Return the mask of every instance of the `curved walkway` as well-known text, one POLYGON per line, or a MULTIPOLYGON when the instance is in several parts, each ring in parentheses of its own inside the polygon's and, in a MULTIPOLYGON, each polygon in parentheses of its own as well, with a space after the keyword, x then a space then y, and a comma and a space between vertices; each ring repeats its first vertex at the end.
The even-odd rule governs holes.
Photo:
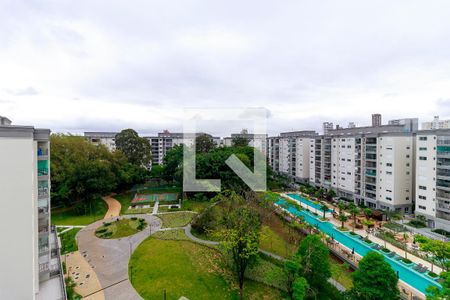
POLYGON ((118 239, 100 239, 95 236, 95 230, 102 225, 103 220, 91 224, 79 231, 76 237, 79 250, 96 273, 101 286, 101 290, 93 292, 90 296, 94 295, 98 292, 103 291, 105 299, 125 300, 126 299, 141 299, 130 283, 128 277, 128 264, 131 254, 138 245, 146 238, 157 231, 161 228, 161 221, 157 217, 149 215, 127 215, 120 218, 126 218, 137 217, 145 219, 150 226, 134 235, 118 239))
POLYGON ((117 200, 112 197, 113 196, 116 194, 112 194, 112 195, 104 197, 103 196, 103 200, 107 203, 108 207, 108 210, 105 215, 104 219, 108 219, 112 217, 117 217, 120 215, 121 209, 121 203, 117 200))

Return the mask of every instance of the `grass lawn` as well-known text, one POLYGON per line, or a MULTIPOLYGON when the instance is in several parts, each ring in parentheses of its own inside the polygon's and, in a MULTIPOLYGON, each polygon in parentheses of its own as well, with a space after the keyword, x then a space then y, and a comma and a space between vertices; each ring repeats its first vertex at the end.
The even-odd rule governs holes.
MULTIPOLYGON (((144 299, 163 299, 163 292, 166 288, 167 299, 178 299, 182 296, 192 299, 239 299, 238 292, 236 284, 230 284, 232 281, 228 270, 224 269, 221 263, 221 253, 214 249, 188 241, 180 240, 165 240, 151 237, 140 244, 133 254, 129 264, 130 277, 134 287, 144 299)), ((257 282, 246 280, 245 287, 245 299, 282 299, 282 293, 278 290, 257 282)), ((168 233, 162 233, 164 237, 168 233)))
POLYGON ((125 214, 129 207, 132 199, 133 199, 134 195, 134 193, 132 192, 125 192, 127 193, 119 194, 118 194, 113 197, 121 203, 121 214, 125 214))
POLYGON ((82 229, 80 228, 74 228, 64 233, 59 235, 59 236, 61 240, 61 254, 64 254, 79 250, 75 239, 76 234, 82 229))
POLYGON ((203 212, 206 208, 212 204, 211 202, 207 201, 201 201, 189 200, 185 200, 183 201, 182 202, 182 210, 188 210, 193 211, 199 213, 203 212))
POLYGON ((100 199, 93 203, 92 209, 82 210, 84 209, 76 210, 74 207, 65 209, 51 211, 51 220, 52 224, 57 225, 88 225, 94 222, 104 218, 107 211, 107 205, 104 200, 100 199))
POLYGON ((297 251, 298 245, 288 242, 279 234, 271 228, 267 226, 263 226, 261 232, 261 239, 260 248, 262 249, 283 257, 288 257, 292 255, 297 251))
POLYGON ((130 209, 126 210, 123 214, 143 214, 152 213, 153 209, 154 208, 144 208, 140 209, 130 209))
POLYGON ((347 289, 351 289, 352 285, 353 286, 351 274, 352 273, 348 268, 348 266, 337 259, 331 256, 329 257, 331 268, 332 278, 339 282, 342 285, 347 289))
POLYGON ((144 219, 131 218, 133 219, 124 218, 114 222, 106 223, 98 228, 96 230, 95 235, 100 238, 111 239, 120 238, 132 235, 144 229, 147 225, 144 219))
POLYGON ((170 228, 181 227, 185 226, 191 222, 193 218, 196 214, 195 213, 187 212, 177 212, 175 213, 159 214, 156 216, 162 220, 162 228, 170 228))

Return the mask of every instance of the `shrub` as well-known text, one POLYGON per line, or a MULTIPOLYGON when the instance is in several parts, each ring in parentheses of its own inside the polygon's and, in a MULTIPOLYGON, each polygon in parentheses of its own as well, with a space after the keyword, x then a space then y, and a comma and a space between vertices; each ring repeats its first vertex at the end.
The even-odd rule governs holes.
POLYGON ((416 228, 424 228, 426 227, 426 223, 420 220, 419 220, 415 219, 417 220, 412 220, 407 224, 409 225, 416 228))
POLYGON ((101 228, 99 229, 98 229, 94 232, 97 234, 101 234, 109 230, 106 228, 101 228))
POLYGON ((406 258, 403 258, 402 261, 407 264, 411 264, 412 262, 412 261, 406 258))
POLYGON ((449 238, 450 238, 450 232, 447 231, 442 229, 436 229, 431 231, 439 234, 440 234, 449 238))
POLYGON ((103 222, 103 225, 106 227, 111 225, 111 223, 105 222, 103 222))
POLYGON ((435 273, 431 271, 427 273, 429 274, 428 275, 433 278, 435 278, 439 276, 435 273))
POLYGON ((137 221, 137 217, 131 217, 131 220, 135 221, 136 219, 137 221))
POLYGON ((368 238, 364 238, 363 242, 364 240, 364 242, 369 244, 373 242, 368 238))
POLYGON ((389 253, 392 252, 388 249, 383 247, 381 250, 386 253, 389 253))

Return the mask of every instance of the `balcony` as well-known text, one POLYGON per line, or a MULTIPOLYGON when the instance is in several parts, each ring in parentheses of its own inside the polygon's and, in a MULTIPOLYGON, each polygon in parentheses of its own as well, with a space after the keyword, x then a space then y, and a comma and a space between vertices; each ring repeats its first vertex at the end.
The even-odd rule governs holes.
POLYGON ((376 171, 372 170, 366 170, 365 175, 371 177, 376 177, 376 171))
POLYGON ((366 157, 366 160, 376 161, 376 154, 373 154, 367 153, 365 159, 366 157))

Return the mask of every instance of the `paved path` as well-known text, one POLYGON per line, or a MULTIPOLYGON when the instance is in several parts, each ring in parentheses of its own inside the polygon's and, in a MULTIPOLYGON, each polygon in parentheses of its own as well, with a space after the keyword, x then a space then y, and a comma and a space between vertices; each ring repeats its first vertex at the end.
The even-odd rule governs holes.
POLYGON ((108 207, 108 210, 106 214, 105 215, 104 219, 108 219, 112 217, 116 217, 120 215, 121 207, 121 203, 117 200, 111 197, 112 195, 104 197, 103 196, 103 200, 107 203, 108 207))
POLYGON ((140 243, 151 234, 157 231, 161 228, 161 221, 157 217, 149 215, 127 215, 120 218, 129 218, 134 217, 144 218, 151 226, 132 236, 118 239, 100 239, 95 236, 95 229, 102 225, 103 220, 91 224, 79 231, 76 237, 79 249, 96 273, 106 299, 124 300, 135 299, 141 299, 128 280, 128 264, 131 254, 140 243))
POLYGON ((152 215, 153 215, 157 214, 159 206, 159 201, 155 201, 154 207, 153 208, 152 215))

